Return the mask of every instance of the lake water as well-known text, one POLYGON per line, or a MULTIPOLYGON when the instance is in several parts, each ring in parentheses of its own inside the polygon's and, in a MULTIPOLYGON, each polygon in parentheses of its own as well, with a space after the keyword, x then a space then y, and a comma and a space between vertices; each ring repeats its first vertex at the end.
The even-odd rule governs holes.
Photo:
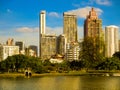
POLYGON ((4 78, 0 77, 0 90, 120 90, 120 77, 116 77, 112 76, 108 77, 106 76, 42 76, 40 77, 23 78, 22 77, 16 78, 4 78))

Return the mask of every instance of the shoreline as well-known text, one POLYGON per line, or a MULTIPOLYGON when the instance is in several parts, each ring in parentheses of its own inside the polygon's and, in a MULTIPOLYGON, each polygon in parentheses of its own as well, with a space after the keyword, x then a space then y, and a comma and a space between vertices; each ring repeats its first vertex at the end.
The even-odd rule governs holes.
MULTIPOLYGON (((46 76, 80 76, 93 75, 106 76, 120 76, 120 72, 116 72, 110 71, 104 72, 92 71, 88 72, 80 71, 71 71, 67 73, 56 73, 58 72, 44 73, 39 74, 35 73, 32 73, 32 77, 46 76)), ((26 77, 24 73, 0 73, 0 77, 26 77)))

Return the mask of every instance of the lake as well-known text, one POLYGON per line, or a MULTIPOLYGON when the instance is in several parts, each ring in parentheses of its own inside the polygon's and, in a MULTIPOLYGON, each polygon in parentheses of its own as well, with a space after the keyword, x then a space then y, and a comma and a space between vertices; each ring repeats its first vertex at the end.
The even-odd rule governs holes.
POLYGON ((120 90, 120 77, 111 76, 107 77, 109 76, 43 76, 39 77, 35 77, 27 78, 20 77, 14 78, 0 77, 0 90, 120 90))

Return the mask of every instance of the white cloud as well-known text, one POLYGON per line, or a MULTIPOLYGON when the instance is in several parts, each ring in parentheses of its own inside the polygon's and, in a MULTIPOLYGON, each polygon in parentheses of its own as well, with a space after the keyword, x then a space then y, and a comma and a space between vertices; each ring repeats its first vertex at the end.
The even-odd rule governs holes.
POLYGON ((57 17, 58 19, 59 15, 57 12, 49 12, 48 15, 53 17, 57 17))
POLYGON ((18 32, 25 33, 29 33, 38 32, 39 30, 39 28, 37 27, 33 28, 25 27, 19 27, 21 28, 17 28, 16 31, 18 32))
POLYGON ((110 0, 95 0, 96 4, 103 5, 111 5, 111 4, 110 0))
POLYGON ((54 34, 58 35, 62 34, 63 30, 63 27, 53 27, 55 28, 50 27, 46 27, 46 34, 54 34))
POLYGON ((83 1, 82 4, 85 5, 92 5, 96 3, 96 4, 101 5, 107 5, 108 6, 112 4, 110 0, 88 0, 88 2, 83 1))
MULTIPOLYGON (((64 13, 66 13, 76 15, 80 18, 87 18, 85 17, 89 14, 89 10, 90 11, 92 7, 87 6, 87 7, 75 9, 76 10, 71 10, 64 13)), ((98 16, 102 14, 103 11, 99 8, 95 8, 96 12, 97 12, 98 16)))

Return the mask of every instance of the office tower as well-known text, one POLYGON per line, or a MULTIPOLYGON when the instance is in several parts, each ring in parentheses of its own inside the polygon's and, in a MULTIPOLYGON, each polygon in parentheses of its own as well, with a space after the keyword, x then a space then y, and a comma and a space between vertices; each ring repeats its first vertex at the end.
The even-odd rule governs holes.
POLYGON ((80 48, 78 43, 67 43, 66 46, 66 60, 71 61, 75 60, 79 60, 79 54, 80 48))
POLYGON ((41 47, 42 49, 41 40, 42 42, 42 37, 44 37, 46 28, 46 15, 45 11, 41 11, 40 16, 40 20, 39 33, 39 56, 41 57, 42 52, 43 54, 41 47))
POLYGON ((22 41, 16 41, 15 44, 17 46, 19 46, 19 52, 21 53, 25 48, 24 42, 22 41))
POLYGON ((41 37, 41 54, 40 52, 41 59, 50 59, 52 55, 55 55, 56 53, 56 48, 57 50, 56 45, 57 47, 56 43, 57 45, 57 39, 56 35, 45 35, 41 37))
POLYGON ((29 49, 34 52, 33 56, 38 56, 38 50, 37 46, 33 45, 31 45, 30 44, 29 49))
POLYGON ((45 11, 41 11, 40 16, 40 34, 45 34, 46 26, 46 12, 45 11))
POLYGON ((110 26, 106 26, 105 29, 105 42, 106 48, 105 52, 106 50, 105 55, 107 57, 112 57, 112 56, 115 52, 119 51, 119 44, 118 31, 119 28, 116 26, 112 25, 110 26))
POLYGON ((64 56, 66 52, 66 40, 65 35, 61 34, 63 35, 59 35, 57 39, 57 53, 64 56))
POLYGON ((64 28, 63 33, 65 36, 67 40, 67 43, 75 42, 79 42, 76 40, 78 39, 77 32, 77 16, 76 15, 72 15, 68 13, 65 13, 63 14, 64 18, 64 28))
POLYGON ((19 46, 9 45, 0 45, 0 61, 4 60, 9 56, 15 55, 19 54, 19 46))
POLYGON ((89 13, 89 14, 84 22, 84 37, 100 37, 101 36, 102 28, 102 20, 98 18, 98 17, 96 12, 93 7, 90 12, 89 13))
POLYGON ((48 35, 45 33, 46 29, 46 21, 45 17, 46 19, 45 11, 41 11, 40 16, 40 53, 39 51, 40 55, 40 56, 42 60, 49 59, 51 58, 51 56, 56 54, 56 49, 57 39, 56 35, 48 35))

